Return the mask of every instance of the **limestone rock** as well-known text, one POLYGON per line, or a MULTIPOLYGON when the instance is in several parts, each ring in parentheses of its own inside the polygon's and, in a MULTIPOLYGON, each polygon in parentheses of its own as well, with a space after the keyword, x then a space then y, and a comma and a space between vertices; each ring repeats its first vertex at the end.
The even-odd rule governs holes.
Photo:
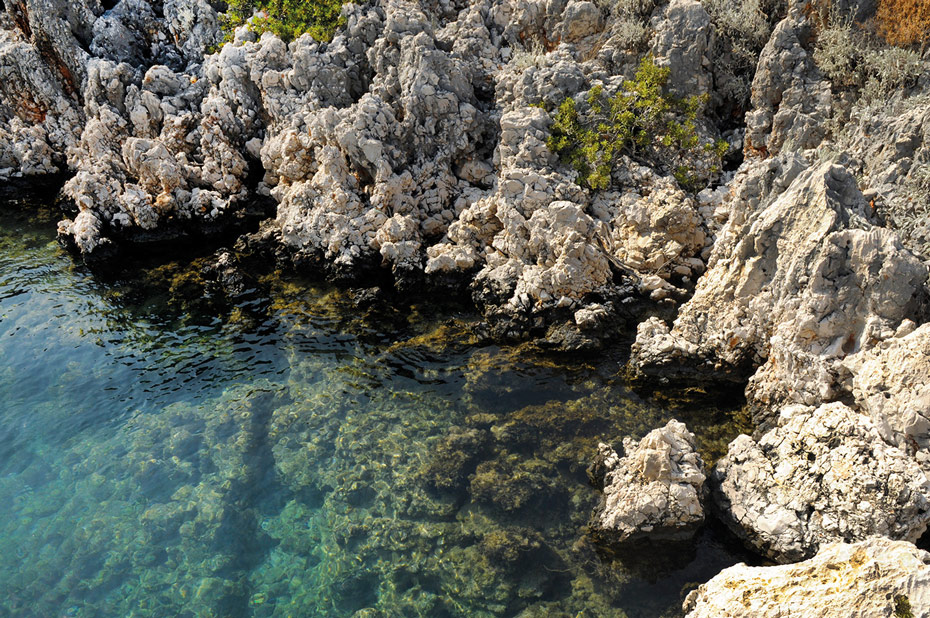
POLYGON ((912 322, 904 322, 894 337, 867 351, 847 357, 842 364, 849 371, 847 388, 853 395, 858 406, 873 419, 885 439, 903 451, 916 457, 926 471, 930 469, 930 386, 927 377, 930 373, 930 323, 918 327, 912 322))
POLYGON ((712 85, 710 53, 713 33, 710 18, 700 2, 693 0, 672 0, 665 10, 664 18, 657 27, 652 49, 657 65, 670 67, 668 89, 680 97, 708 94, 712 85))
MULTIPOLYGON (((710 241, 704 220, 694 199, 682 190, 669 178, 657 177, 642 171, 644 181, 622 193, 604 192, 594 200, 590 211, 607 224, 606 243, 610 256, 627 268, 639 273, 643 279, 652 276, 661 279, 660 287, 665 287, 673 281, 680 282, 684 277, 693 282, 703 273, 705 266, 700 256, 710 241)), ((647 282, 642 286, 645 291, 652 291, 647 282)))
MULTIPOLYGON (((833 148, 853 154, 850 163, 862 178, 862 184, 872 207, 884 218, 887 226, 897 231, 904 245, 926 260, 930 257, 930 151, 930 100, 923 96, 899 97, 879 106, 865 105, 854 109, 847 129, 837 140, 833 148)), ((922 69, 924 76, 930 72, 930 58, 923 61, 922 69)))
POLYGON ((789 406, 781 410, 777 425, 757 441, 743 434, 731 443, 728 453, 716 466, 711 475, 714 502, 730 528, 752 548, 779 562, 793 562, 813 556, 820 546, 839 540, 858 541, 876 535, 902 540, 915 541, 922 535, 930 521, 930 483, 916 461, 896 447, 885 442, 875 422, 840 403, 829 403, 819 407, 789 406))
POLYGON ((127 62, 138 67, 164 64, 180 70, 194 62, 202 62, 204 51, 219 40, 217 13, 206 0, 167 0, 159 13, 149 3, 138 0, 121 0, 105 11, 97 1, 23 0, 0 5, 0 151, 0 181, 13 177, 36 177, 65 171, 68 151, 76 146, 85 124, 84 109, 88 76, 94 59, 106 58, 116 63, 127 62))
POLYGON ((826 122, 830 115, 832 100, 830 82, 821 75, 808 50, 813 28, 806 18, 798 14, 792 14, 777 25, 761 54, 752 85, 751 105, 753 109, 746 116, 746 150, 751 153, 774 154, 786 147, 801 150, 818 146, 826 135, 826 122))
POLYGON ((798 564, 766 567, 751 567, 741 564, 728 568, 689 594, 684 604, 685 618, 776 618, 784 616, 789 607, 792 618, 871 618, 879 616, 904 616, 905 607, 909 608, 911 617, 930 615, 930 554, 917 548, 910 543, 879 538, 873 538, 852 544, 836 543, 826 546, 814 557, 798 564))
POLYGON ((683 306, 671 328, 654 320, 640 326, 630 362, 648 375, 667 372, 742 380, 766 360, 749 389, 749 396, 758 406, 770 409, 787 402, 817 404, 838 392, 838 360, 892 336, 903 320, 917 318, 924 312, 927 268, 901 246, 893 234, 868 222, 867 206, 851 175, 841 166, 826 164, 799 173, 789 189, 753 210, 731 213, 692 299, 683 306))
POLYGON ((604 19, 599 8, 595 3, 588 0, 574 1, 569 3, 564 11, 561 31, 563 40, 574 41, 600 32, 604 26, 604 19))
POLYGON ((696 452, 694 437, 683 423, 672 420, 664 427, 651 432, 638 442, 625 437, 622 457, 606 444, 599 444, 599 463, 604 475, 603 482, 604 500, 592 526, 595 535, 605 541, 617 544, 644 538, 655 540, 681 540, 689 538, 704 521, 702 497, 705 478, 702 460, 696 452))

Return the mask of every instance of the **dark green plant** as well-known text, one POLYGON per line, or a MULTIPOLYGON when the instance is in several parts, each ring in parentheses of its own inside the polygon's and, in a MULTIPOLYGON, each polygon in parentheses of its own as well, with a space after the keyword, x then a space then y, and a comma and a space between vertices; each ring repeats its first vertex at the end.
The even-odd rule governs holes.
POLYGON ((250 28, 257 33, 269 31, 277 35, 284 41, 290 41, 305 33, 320 41, 329 41, 337 29, 344 24, 344 19, 340 16, 344 0, 227 0, 227 10, 222 19, 222 23, 227 40, 231 39, 232 31, 250 20, 250 28))
POLYGON ((908 598, 906 595, 897 595, 894 599, 894 614, 895 618, 915 618, 908 598))
POLYGON ((719 172, 722 157, 729 146, 724 141, 701 143, 696 127, 696 119, 706 101, 706 96, 693 96, 682 99, 663 93, 670 70, 656 65, 651 56, 642 60, 633 79, 624 82, 620 91, 609 97, 599 85, 588 91, 587 100, 580 104, 574 98, 566 98, 553 113, 552 134, 547 141, 548 148, 578 172, 577 180, 580 185, 596 190, 609 187, 612 170, 618 158, 623 155, 667 167, 682 187, 691 190, 699 189, 704 181, 697 172, 695 163, 712 159, 707 169, 714 174, 719 172))

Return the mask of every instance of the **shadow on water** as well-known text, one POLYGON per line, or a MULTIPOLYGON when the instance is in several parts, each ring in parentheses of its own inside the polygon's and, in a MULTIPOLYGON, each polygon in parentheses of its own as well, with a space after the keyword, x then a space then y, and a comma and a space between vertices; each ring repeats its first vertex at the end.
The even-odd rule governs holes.
POLYGON ((215 293, 200 255, 165 263, 137 264, 118 278, 100 280, 72 261, 53 241, 52 211, 0 210, 0 480, 0 552, 16 558, 0 562, 0 616, 412 616, 678 616, 683 591, 743 557, 721 531, 708 526, 688 550, 661 559, 654 547, 620 556, 600 554, 584 532, 600 496, 587 485, 585 470, 599 442, 640 436, 676 415, 697 433, 705 457, 714 458, 741 427, 732 412, 739 407, 635 393, 617 376, 617 357, 551 357, 524 347, 479 345, 473 334, 477 318, 451 300, 443 305, 374 302, 372 290, 342 290, 269 271, 250 273, 256 289, 232 299, 215 293))

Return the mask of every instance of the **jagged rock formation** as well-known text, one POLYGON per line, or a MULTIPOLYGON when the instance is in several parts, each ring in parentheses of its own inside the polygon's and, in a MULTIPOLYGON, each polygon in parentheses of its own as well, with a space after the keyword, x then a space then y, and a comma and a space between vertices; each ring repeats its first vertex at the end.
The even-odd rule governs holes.
POLYGON ((599 540, 615 545, 638 540, 684 540, 691 537, 704 520, 702 500, 705 477, 703 462, 695 450, 695 439, 683 423, 672 420, 664 427, 652 431, 638 442, 628 438, 624 439, 622 457, 607 444, 600 444, 596 465, 603 473, 603 503, 592 524, 592 531, 599 540))
POLYGON ((752 112, 747 114, 746 161, 729 184, 730 193, 716 204, 709 230, 715 239, 705 274, 671 325, 655 317, 640 324, 630 364, 644 376, 748 381, 746 394, 759 427, 755 439, 741 435, 709 480, 718 512, 750 547, 778 561, 796 561, 812 555, 822 544, 835 540, 861 540, 875 534, 914 541, 926 530, 928 507, 926 417, 922 412, 922 378, 930 367, 922 350, 923 333, 913 331, 927 316, 927 266, 908 249, 922 252, 921 224, 903 225, 920 217, 920 163, 924 159, 921 117, 926 103, 918 99, 906 111, 915 124, 892 135, 890 115, 852 125, 833 143, 826 141, 833 100, 830 81, 818 71, 811 57, 812 22, 794 13, 777 27, 761 56, 753 85, 752 112), (826 156, 842 145, 856 153, 826 156), (906 246, 886 225, 902 230, 906 246), (888 179, 909 179, 895 188, 888 179), (884 137, 873 142, 873 129, 884 137))
POLYGON ((742 219, 733 218, 715 246, 708 273, 700 281, 694 296, 681 310, 671 329, 655 318, 640 325, 632 362, 645 372, 664 372, 669 366, 692 375, 736 374, 744 377, 761 364, 746 394, 769 410, 785 403, 816 404, 836 396, 838 359, 891 337, 904 319, 918 318, 924 310, 927 268, 901 246, 895 235, 870 223, 867 206, 852 177, 841 165, 825 164, 802 172, 787 190, 766 207, 742 219))
MULTIPOLYGON (((710 241, 704 210, 673 181, 669 170, 654 170, 626 158, 618 164, 611 190, 591 199, 545 145, 551 118, 536 103, 554 105, 599 83, 614 88, 636 68, 638 55, 603 42, 613 35, 618 16, 591 2, 558 2, 545 6, 514 0, 482 0, 457 8, 397 0, 346 7, 346 25, 329 44, 303 37, 288 46, 269 34, 258 40, 244 29, 217 53, 204 54, 217 41, 216 12, 202 1, 166 2, 159 14, 145 3, 123 0, 107 11, 95 3, 71 8, 87 40, 64 36, 50 44, 73 65, 71 82, 53 77, 20 90, 43 94, 49 102, 68 101, 66 110, 42 106, 49 123, 44 146, 15 121, 9 126, 20 133, 1 139, 7 175, 44 173, 67 168, 75 174, 64 189, 76 207, 75 216, 61 223, 60 234, 89 260, 106 258, 116 246, 218 229, 241 222, 257 198, 272 198, 278 213, 252 242, 270 246, 283 258, 348 276, 387 267, 401 285, 427 277, 441 284, 474 280, 474 296, 481 306, 505 316, 559 313, 581 330, 595 329, 629 309, 620 307, 632 294, 658 301, 681 298, 704 269, 702 256, 710 241)), ((655 9, 654 57, 671 69, 670 88, 681 95, 708 93, 712 83, 712 21, 695 0, 680 0, 655 9)), ((23 38, 21 52, 40 64, 38 39, 13 28, 8 35, 23 38)), ((50 0, 37 0, 25 14, 27 27, 41 11, 53 14, 65 10, 50 0)), ((708 139, 720 135, 712 123, 702 120, 699 129, 708 139)), ((26 75, 27 58, 17 56, 6 64, 26 75)))
POLYGON ((776 426, 757 441, 744 434, 732 442, 726 455, 712 471, 712 494, 730 528, 750 546, 777 562, 792 562, 808 558, 821 546, 837 540, 862 539, 875 535, 915 542, 924 532, 930 519, 930 482, 916 461, 905 452, 885 442, 875 422, 840 403, 831 403, 815 408, 797 405, 782 409, 776 426))
MULTIPOLYGON (((885 220, 888 227, 895 229, 904 245, 924 259, 930 258, 930 153, 930 102, 922 95, 902 100, 891 100, 890 107, 877 114, 874 106, 854 110, 850 125, 837 141, 837 150, 853 153, 855 158, 850 161, 854 173, 862 178, 862 185, 868 187, 864 192, 871 205, 885 220)), ((918 91, 926 92, 927 84, 918 87, 918 91)), ((929 77, 924 69, 922 79, 926 81, 929 77)))
POLYGON ((814 558, 798 564, 767 567, 751 567, 741 564, 727 569, 689 594, 684 604, 685 618, 774 618, 785 615, 786 608, 790 608, 791 616, 801 618, 871 618, 879 616, 923 616, 930 613, 930 555, 908 543, 876 538, 853 544, 836 543, 823 548, 814 558))
POLYGON ((69 2, 58 0, 17 0, 5 3, 0 13, 0 129, 0 181, 19 176, 34 177, 74 169, 76 160, 68 160, 70 150, 79 140, 86 118, 82 109, 92 61, 99 57, 141 68, 164 64, 176 69, 202 60, 205 49, 219 42, 217 13, 206 0, 169 0, 157 3, 158 16, 152 4, 138 0, 121 0, 108 11, 96 0, 69 2))
POLYGON ((777 25, 761 54, 752 85, 752 111, 746 114, 746 147, 748 151, 772 155, 784 150, 802 150, 818 146, 826 135, 826 122, 830 116, 832 99, 829 81, 824 78, 814 63, 809 51, 813 27, 810 21, 800 15, 792 14, 777 25))

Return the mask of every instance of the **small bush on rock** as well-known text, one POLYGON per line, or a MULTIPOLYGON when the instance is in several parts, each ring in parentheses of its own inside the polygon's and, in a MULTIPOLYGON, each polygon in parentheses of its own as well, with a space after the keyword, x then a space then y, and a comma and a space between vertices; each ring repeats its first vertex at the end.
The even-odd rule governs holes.
POLYGON ((331 39, 335 31, 343 22, 341 15, 343 0, 227 0, 227 10, 222 20, 228 40, 234 30, 245 23, 249 23, 251 29, 258 33, 269 31, 277 35, 284 41, 290 41, 307 32, 316 40, 327 41, 331 39))
POLYGON ((714 105, 723 119, 737 119, 739 123, 749 106, 751 85, 761 52, 768 40, 776 23, 787 13, 787 2, 783 0, 700 0, 710 17, 716 33, 713 52, 715 79, 714 105))
POLYGON ((664 94, 663 89, 669 75, 669 69, 657 66, 650 56, 641 62, 633 80, 626 80, 617 94, 608 97, 601 86, 596 86, 589 91, 585 100, 579 104, 574 98, 566 98, 553 113, 552 135, 547 141, 548 148, 577 171, 579 184, 594 190, 605 189, 609 186, 614 165, 623 154, 671 171, 682 187, 692 191, 703 187, 709 176, 719 173, 722 157, 728 146, 725 141, 701 141, 696 126, 696 118, 707 98, 696 96, 680 99, 664 94))
POLYGON ((893 94, 913 87, 924 70, 924 66, 918 53, 913 50, 880 45, 861 27, 848 18, 837 14, 831 14, 824 20, 817 38, 813 56, 816 63, 837 89, 859 88, 864 102, 882 101, 893 94))
POLYGON ((596 4, 604 11, 610 15, 612 43, 620 49, 629 50, 640 50, 648 47, 649 21, 650 16, 659 4, 658 0, 596 0, 596 4))

